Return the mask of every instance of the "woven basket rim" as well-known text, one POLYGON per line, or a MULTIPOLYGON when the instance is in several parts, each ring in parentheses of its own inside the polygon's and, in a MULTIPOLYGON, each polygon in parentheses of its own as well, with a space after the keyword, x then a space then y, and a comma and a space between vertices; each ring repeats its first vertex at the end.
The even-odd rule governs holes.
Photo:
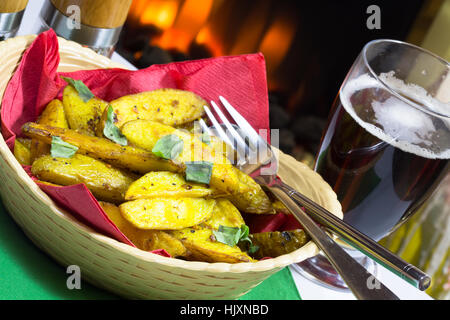
MULTIPOLYGON (((39 187, 28 175, 16 159, 4 140, 3 135, 0 134, 0 154, 10 167, 14 169, 20 182, 28 187, 36 198, 43 202, 51 209, 52 213, 70 221, 79 232, 83 232, 94 240, 131 255, 136 258, 143 260, 147 262, 152 262, 171 267, 179 268, 196 271, 202 271, 215 273, 228 273, 262 272, 277 268, 281 268, 302 261, 305 256, 310 257, 319 253, 319 249, 314 242, 310 241, 300 248, 290 253, 274 258, 262 260, 255 262, 246 262, 233 264, 217 262, 213 263, 194 261, 187 261, 179 259, 166 257, 156 254, 138 249, 108 236, 101 234, 78 220, 69 212, 57 206, 53 200, 43 191, 39 187)), ((63 47, 71 51, 81 53, 95 61, 100 61, 109 67, 116 68, 129 69, 125 66, 115 62, 104 56, 99 55, 92 50, 82 46, 75 42, 58 37, 59 48, 63 47)), ((25 49, 38 35, 32 35, 20 36, 8 39, 0 43, 0 51, 5 47, 26 44, 25 49)), ((342 214, 341 207, 334 192, 329 192, 332 198, 333 204, 336 208, 333 213, 342 218, 342 214)), ((282 153, 283 157, 292 158, 289 160, 299 162, 289 155, 282 153)), ((323 179, 319 176, 323 183, 326 183, 323 179)), ((331 187, 328 188, 332 191, 331 187)), ((9 80, 13 74, 11 74, 9 80)))

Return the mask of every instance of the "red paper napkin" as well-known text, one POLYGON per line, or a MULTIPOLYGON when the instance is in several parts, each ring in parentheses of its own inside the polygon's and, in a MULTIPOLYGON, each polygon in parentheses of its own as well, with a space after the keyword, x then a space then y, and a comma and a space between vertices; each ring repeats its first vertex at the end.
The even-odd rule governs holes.
MULTIPOLYGON (((203 97, 206 101, 217 100, 221 94, 257 129, 269 129, 268 104, 268 97, 264 59, 262 54, 254 54, 223 57, 158 65, 135 71, 120 69, 107 69, 85 70, 68 73, 58 73, 57 69, 60 59, 57 37, 52 29, 39 35, 25 52, 20 64, 9 83, 2 100, 1 117, 2 135, 12 151, 16 136, 21 136, 21 126, 26 122, 35 121, 47 104, 53 99, 61 96, 62 88, 67 84, 59 77, 62 75, 83 81, 95 95, 107 101, 129 94, 161 88, 174 88, 191 91, 203 97)), ((91 193, 83 184, 63 187, 50 186, 38 183, 42 190, 48 194, 57 204, 73 213, 75 217, 100 232, 123 242, 133 245, 109 219, 91 193)), ((261 215, 253 217, 258 230, 269 231, 275 227, 280 228, 280 215, 269 217, 261 215)), ((168 255, 158 250, 157 254, 168 255)), ((27 170, 31 177, 31 172, 27 170)))

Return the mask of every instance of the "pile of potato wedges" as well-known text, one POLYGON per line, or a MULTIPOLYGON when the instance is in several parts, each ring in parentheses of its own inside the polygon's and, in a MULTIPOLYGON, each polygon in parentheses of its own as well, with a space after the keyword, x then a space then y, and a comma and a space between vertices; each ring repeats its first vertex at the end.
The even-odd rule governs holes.
POLYGON ((15 140, 14 154, 19 163, 31 166, 31 172, 39 181, 61 186, 65 186, 83 183, 90 190, 110 219, 135 246, 142 250, 149 251, 164 249, 173 257, 187 260, 231 263, 256 261, 264 257, 274 257, 293 251, 306 243, 309 239, 302 230, 250 234, 242 214, 273 214, 277 205, 252 178, 239 170, 232 163, 233 153, 227 145, 216 137, 205 137, 194 129, 194 122, 204 116, 204 107, 208 103, 192 92, 175 89, 161 89, 124 96, 108 102, 96 97, 81 81, 65 78, 68 83, 63 92, 62 99, 56 99, 50 102, 36 121, 23 124, 21 137, 15 140))

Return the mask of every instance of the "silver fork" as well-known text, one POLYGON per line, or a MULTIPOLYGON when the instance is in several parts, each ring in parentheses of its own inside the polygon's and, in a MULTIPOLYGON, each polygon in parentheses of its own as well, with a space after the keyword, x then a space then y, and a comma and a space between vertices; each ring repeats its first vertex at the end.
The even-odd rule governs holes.
MULTIPOLYGON (((348 254, 304 212, 292 197, 297 191, 284 183, 277 177, 278 162, 274 152, 269 144, 261 138, 251 126, 223 97, 218 97, 237 125, 237 129, 231 124, 214 101, 210 101, 212 106, 227 130, 224 130, 208 107, 204 107, 206 113, 219 137, 225 142, 235 149, 238 155, 238 164, 243 171, 251 175, 257 183, 268 188, 290 211, 317 245, 323 252, 357 298, 364 300, 398 300, 398 297, 348 254), (379 284, 375 289, 368 285, 369 281, 379 284)), ((213 134, 204 121, 199 121, 203 132, 213 134)))

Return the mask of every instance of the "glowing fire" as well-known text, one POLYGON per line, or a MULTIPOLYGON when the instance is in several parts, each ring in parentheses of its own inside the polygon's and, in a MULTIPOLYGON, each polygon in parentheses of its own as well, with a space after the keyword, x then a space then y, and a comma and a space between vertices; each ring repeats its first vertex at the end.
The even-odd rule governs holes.
POLYGON ((292 41, 294 37, 296 28, 293 22, 280 17, 280 18, 274 21, 266 33, 260 45, 259 49, 264 55, 268 63, 267 70, 270 75, 276 69, 282 61, 285 56, 290 48, 292 41))
MULTIPOLYGON (((257 52, 263 52, 267 63, 267 70, 269 79, 275 80, 274 76, 275 72, 289 51, 297 28, 297 19, 288 11, 274 11, 269 2, 263 2, 251 10, 244 21, 233 20, 233 13, 228 6, 229 2, 225 0, 134 0, 130 12, 130 18, 139 25, 156 26, 161 32, 159 36, 154 36, 150 39, 151 45, 156 45, 166 50, 174 49, 187 54, 192 43, 207 47, 213 56, 230 55, 257 52), (227 24, 239 25, 237 32, 238 36, 231 40, 222 34, 227 31, 227 24), (230 17, 226 18, 227 12, 230 17)), ((136 52, 136 56, 140 56, 142 52, 136 52)), ((270 81, 269 85, 274 85, 274 81, 270 81)))
POLYGON ((143 12, 140 17, 140 24, 145 25, 153 25, 163 30, 169 28, 173 23, 176 17, 179 5, 177 0, 153 0, 148 2, 143 12))
POLYGON ((213 2, 213 0, 186 0, 183 4, 174 23, 171 28, 166 29, 160 38, 156 39, 153 43, 165 49, 170 49, 175 48, 182 52, 186 52, 190 44, 207 20, 209 16, 213 2))

